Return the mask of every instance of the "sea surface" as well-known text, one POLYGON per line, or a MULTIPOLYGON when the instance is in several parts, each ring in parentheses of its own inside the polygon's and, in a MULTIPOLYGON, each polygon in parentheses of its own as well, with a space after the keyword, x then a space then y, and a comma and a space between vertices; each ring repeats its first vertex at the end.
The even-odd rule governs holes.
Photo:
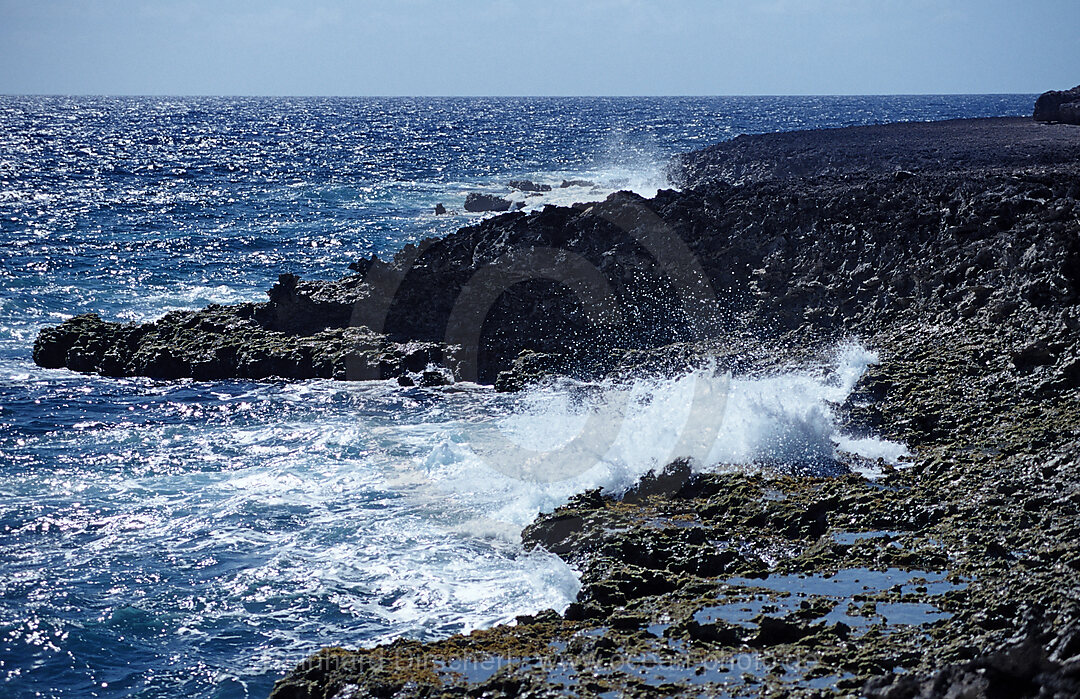
POLYGON ((556 383, 509 396, 467 383, 446 389, 402 388, 391 382, 175 382, 105 378, 34 367, 30 351, 38 329, 88 311, 110 320, 147 321, 171 310, 261 299, 280 273, 337 278, 359 257, 390 254, 410 241, 449 233, 481 216, 461 212, 468 191, 505 192, 508 180, 526 178, 554 186, 551 193, 523 199, 528 207, 595 199, 622 188, 649 195, 666 186, 665 167, 670 156, 742 134, 899 121, 1029 114, 1034 95, 971 96, 633 98, 337 99, 0 97, 0 697, 265 697, 283 672, 323 645, 367 646, 401 637, 432 639, 512 620, 515 615, 568 605, 580 586, 576 572, 553 555, 521 550, 518 533, 532 518, 591 486, 617 491, 678 454, 681 432, 702 405, 715 422, 695 454, 698 468, 754 468, 765 462, 810 469, 841 449, 897 462, 904 446, 843 432, 834 412, 875 355, 855 342, 838 348, 829 365, 770 376, 720 376, 706 365, 677 375, 595 384, 556 383), (612 433, 588 469, 548 479, 493 463, 484 447, 504 438, 538 451, 559 449, 599 415, 612 433), (444 217, 431 213, 438 202, 452 211, 444 217), (563 180, 587 180, 593 184, 559 187, 563 180))

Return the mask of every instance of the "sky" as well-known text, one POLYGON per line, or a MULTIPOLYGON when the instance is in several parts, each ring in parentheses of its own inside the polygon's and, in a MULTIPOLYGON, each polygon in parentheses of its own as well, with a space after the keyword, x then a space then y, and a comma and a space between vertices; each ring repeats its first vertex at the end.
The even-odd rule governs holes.
POLYGON ((1080 0, 306 0, 0 0, 0 94, 330 95, 658 95, 1030 93, 1080 84, 1080 0))

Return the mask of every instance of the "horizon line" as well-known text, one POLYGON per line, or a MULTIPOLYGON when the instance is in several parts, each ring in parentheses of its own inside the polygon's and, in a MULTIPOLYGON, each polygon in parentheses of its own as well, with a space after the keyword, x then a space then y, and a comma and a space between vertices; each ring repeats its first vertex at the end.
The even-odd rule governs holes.
POLYGON ((75 93, 53 92, 0 92, 1 97, 53 97, 114 98, 133 97, 146 98, 150 97, 171 98, 314 98, 337 99, 489 99, 506 98, 529 99, 571 99, 682 98, 817 97, 944 97, 967 96, 1028 96, 1042 94, 1038 92, 940 92, 856 93, 741 93, 719 94, 519 94, 291 94, 221 93, 75 93))

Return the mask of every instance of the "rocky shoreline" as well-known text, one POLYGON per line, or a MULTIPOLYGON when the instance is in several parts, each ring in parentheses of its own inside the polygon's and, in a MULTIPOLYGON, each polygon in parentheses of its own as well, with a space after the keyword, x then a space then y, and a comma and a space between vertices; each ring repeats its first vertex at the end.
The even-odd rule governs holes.
POLYGON ((651 200, 621 192, 602 202, 503 214, 444 238, 408 247, 389 261, 361 260, 341 281, 315 282, 284 275, 266 303, 173 314, 145 326, 119 325, 85 315, 41 332, 33 352, 38 364, 113 375, 210 378, 396 378, 403 383, 471 379, 511 390, 558 372, 590 377, 657 367, 678 370, 704 355, 739 373, 816 362, 839 340, 855 336, 882 356, 840 410, 850 427, 907 443, 912 460, 872 481, 852 473, 830 477, 792 474, 772 466, 701 475, 677 461, 620 497, 588 492, 525 529, 522 542, 554 551, 582 570, 582 591, 571 608, 432 643, 404 641, 369 650, 323 649, 279 682, 274 697, 668 695, 723 691, 733 696, 867 694, 873 696, 1075 696, 1080 684, 1080 128, 1025 119, 984 119, 743 137, 683 157, 672 166, 681 191, 663 191, 651 200))

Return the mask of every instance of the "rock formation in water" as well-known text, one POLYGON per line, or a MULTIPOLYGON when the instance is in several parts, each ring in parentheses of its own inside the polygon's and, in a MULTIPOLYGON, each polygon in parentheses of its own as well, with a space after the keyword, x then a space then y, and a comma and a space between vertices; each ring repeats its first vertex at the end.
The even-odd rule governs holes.
POLYGON ((464 206, 465 211, 472 212, 505 212, 510 210, 514 206, 514 202, 509 199, 495 195, 475 192, 467 194, 464 206))
POLYGON ((551 185, 540 183, 536 183, 530 180, 512 180, 508 182, 508 186, 514 189, 525 192, 532 192, 537 193, 548 192, 552 190, 551 185))

